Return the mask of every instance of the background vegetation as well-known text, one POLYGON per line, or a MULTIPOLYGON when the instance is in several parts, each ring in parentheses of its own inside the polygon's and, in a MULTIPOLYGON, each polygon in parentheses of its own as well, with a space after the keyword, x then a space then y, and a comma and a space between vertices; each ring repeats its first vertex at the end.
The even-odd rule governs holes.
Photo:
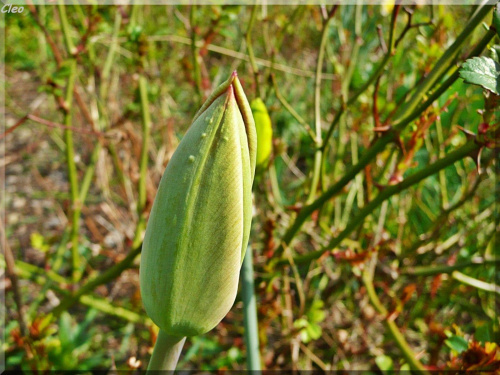
MULTIPOLYGON (((274 132, 272 159, 268 169, 260 171, 254 186, 255 214, 250 244, 253 251, 261 354, 263 369, 371 370, 374 374, 395 369, 494 369, 499 364, 498 331, 495 245, 498 160, 493 149, 498 142, 498 95, 460 79, 458 69, 465 60, 479 54, 498 60, 498 39, 492 7, 450 6, 308 6, 27 6, 23 14, 6 14, 6 129, 2 137, 7 149, 1 165, 5 168, 6 304, 6 340, 3 345, 9 369, 145 369, 157 332, 142 308, 138 280, 138 257, 145 224, 162 172, 204 98, 236 68, 249 100, 261 96, 269 111, 274 132), (480 176, 475 162, 482 146, 480 176)), ((208 334, 188 340, 178 367, 184 369, 246 369, 242 302, 239 296, 232 310, 218 327, 208 334)))

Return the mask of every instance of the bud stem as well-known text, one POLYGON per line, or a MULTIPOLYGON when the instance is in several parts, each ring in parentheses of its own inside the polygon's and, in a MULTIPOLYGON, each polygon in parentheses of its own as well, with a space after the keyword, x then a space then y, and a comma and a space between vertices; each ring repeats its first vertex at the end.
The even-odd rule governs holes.
POLYGON ((179 357, 186 339, 186 337, 173 336, 169 335, 162 330, 160 330, 155 345, 153 353, 148 366, 148 370, 175 370, 179 357))

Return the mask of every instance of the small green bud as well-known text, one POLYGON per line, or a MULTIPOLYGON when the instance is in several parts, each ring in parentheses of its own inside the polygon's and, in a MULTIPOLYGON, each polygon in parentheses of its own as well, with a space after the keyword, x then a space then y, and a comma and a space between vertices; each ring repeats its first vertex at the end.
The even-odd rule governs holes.
POLYGON ((251 109, 255 122, 257 137, 257 157, 256 164, 258 169, 263 169, 267 168, 272 150, 272 139, 273 133, 271 121, 268 112, 264 103, 259 97, 251 101, 251 109))
POLYGON ((255 171, 257 141, 251 109, 235 72, 229 79, 215 90, 196 115, 190 128, 183 138, 168 164, 161 181, 151 212, 146 231, 142 250, 140 270, 140 282, 142 298, 147 314, 166 334, 178 336, 191 336, 206 333, 218 324, 232 307, 236 296, 240 270, 250 233, 252 206, 251 192, 255 171))

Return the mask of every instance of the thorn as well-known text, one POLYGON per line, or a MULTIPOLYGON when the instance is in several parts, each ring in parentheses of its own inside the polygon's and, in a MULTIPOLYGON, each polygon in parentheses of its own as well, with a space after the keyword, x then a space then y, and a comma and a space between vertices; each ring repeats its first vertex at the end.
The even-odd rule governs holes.
POLYGON ((379 133, 383 133, 388 131, 391 130, 391 126, 389 125, 381 125, 383 126, 378 126, 373 128, 374 131, 379 133))
POLYGON ((484 145, 477 150, 472 151, 469 155, 473 160, 476 165, 478 175, 482 175, 484 171, 481 168, 481 164, 480 160, 482 151, 484 149, 484 145))
POLYGON ((457 125, 457 128, 461 131, 463 132, 467 139, 468 140, 475 140, 476 138, 476 134, 470 131, 465 129, 462 127, 457 125))

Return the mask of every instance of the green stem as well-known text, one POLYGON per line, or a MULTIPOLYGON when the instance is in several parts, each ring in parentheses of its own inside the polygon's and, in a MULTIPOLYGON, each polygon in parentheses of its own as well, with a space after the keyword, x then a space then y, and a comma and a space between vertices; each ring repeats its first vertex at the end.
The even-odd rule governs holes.
MULTIPOLYGON (((423 374, 429 374, 420 361, 416 358, 414 353, 406 341, 396 324, 393 320, 384 319, 384 323, 386 326, 395 343, 402 352, 405 359, 408 363, 411 369, 415 371, 419 371, 423 374)), ((377 295, 371 279, 368 275, 368 273, 364 273, 363 280, 370 301, 377 311, 377 312, 385 317, 388 315, 388 311, 382 304, 377 295)))
POLYGON ((498 294, 500 294, 500 287, 493 283, 488 283, 469 276, 462 273, 458 271, 452 271, 452 277, 458 281, 462 283, 484 291, 491 292, 498 294))
POLYGON ((90 158, 90 162, 85 172, 81 185, 79 197, 82 206, 86 199, 94 174, 99 155, 102 149, 102 145, 99 140, 92 151, 90 158))
POLYGON ((491 10, 493 6, 484 5, 474 15, 454 42, 444 53, 435 65, 431 72, 426 77, 417 87, 413 95, 406 103, 401 106, 399 111, 397 111, 395 117, 400 119, 412 112, 418 105, 421 99, 438 81, 449 69, 461 47, 465 41, 472 33, 476 27, 491 10))
POLYGON ((195 19, 195 6, 191 4, 190 15, 191 39, 191 50, 193 62, 194 77, 197 91, 199 96, 200 104, 203 100, 203 92, 202 87, 201 72, 199 60, 199 55, 198 48, 196 44, 195 19))
POLYGON ((397 13, 396 7, 392 15, 391 22, 389 40, 389 48, 382 61, 374 72, 365 83, 363 86, 358 89, 344 105, 340 108, 332 122, 323 141, 322 148, 324 152, 328 145, 328 141, 333 133, 334 130, 344 113, 347 108, 355 103, 360 96, 374 83, 383 72, 386 66, 390 60, 393 55, 394 45, 394 36, 397 13))
POLYGON ((141 240, 143 230, 145 226, 144 210, 146 205, 147 198, 146 189, 146 183, 148 167, 148 148, 150 136, 151 120, 149 108, 147 81, 145 76, 142 72, 139 79, 139 85, 142 119, 142 145, 139 169, 140 167, 140 173, 138 187, 138 200, 137 204, 138 222, 136 230, 136 235, 134 239, 134 247, 138 246, 141 240))
POLYGON ((251 36, 251 32, 256 18, 257 9, 257 5, 253 5, 250 18, 245 37, 248 55, 249 55, 249 61, 253 72, 255 85, 256 85, 256 91, 257 97, 262 98, 262 94, 259 82, 259 70, 255 58, 251 36))
POLYGON ((269 167, 268 172, 269 179, 271 186, 272 193, 276 204, 279 208, 281 210, 283 210, 283 200, 280 189, 279 184, 276 168, 274 162, 272 162, 269 167))
POLYGON ((321 110, 320 106, 321 100, 321 93, 322 71, 326 45, 328 38, 329 27, 338 8, 338 5, 335 5, 330 12, 328 18, 324 23, 321 38, 316 69, 315 78, 314 100, 315 134, 315 142, 316 148, 313 167, 313 172, 309 194, 306 204, 310 203, 315 199, 316 193, 320 179, 323 154, 321 147, 322 142, 321 119, 321 110))
POLYGON ((179 357, 186 339, 186 337, 171 336, 160 329, 151 359, 148 366, 148 371, 155 371, 159 370, 166 371, 171 371, 175 370, 179 357))
POLYGON ((75 156, 72 126, 72 113, 73 91, 76 74, 76 60, 71 59, 70 64, 70 73, 66 89, 64 115, 64 125, 67 127, 64 132, 66 148, 66 158, 68 170, 68 177, 70 186, 72 221, 71 233, 72 255, 72 267, 73 281, 78 282, 81 272, 80 268, 81 264, 78 247, 79 227, 81 208, 81 202, 79 196, 79 190, 77 176, 77 170, 75 160, 75 156))
MULTIPOLYGON (((439 174, 439 179, 441 195, 442 207, 447 208, 449 205, 448 190, 447 186, 445 172, 441 170, 439 174)), ((444 142, 444 137, 443 135, 441 119, 439 117, 436 121, 436 128, 438 148, 438 154, 439 158, 444 157, 445 153, 444 142)))
POLYGON ((471 188, 463 193, 461 198, 457 202, 451 206, 441 211, 441 212, 433 223, 431 228, 427 232, 424 236, 420 237, 415 241, 409 247, 404 249, 403 256, 407 257, 414 253, 419 247, 427 243, 431 243, 441 232, 446 227, 445 223, 449 216, 455 211, 461 207, 466 203, 473 197, 485 175, 482 175, 477 178, 471 188))
POLYGON ((500 260, 496 260, 492 259, 492 260, 473 261, 464 262, 449 266, 447 265, 437 265, 428 266, 412 267, 404 268, 401 272, 402 275, 415 276, 433 276, 441 274, 448 274, 454 271, 470 267, 475 267, 479 266, 483 267, 487 265, 500 265, 500 260))
MULTIPOLYGON (((70 294, 67 289, 68 283, 64 277, 51 270, 46 270, 20 260, 16 260, 16 267, 19 271, 19 274, 22 278, 31 280, 47 289, 51 289, 64 296, 69 296, 70 294)), ((100 311, 110 315, 118 317, 134 323, 138 323, 151 325, 154 323, 146 317, 124 308, 113 304, 106 299, 95 296, 89 296, 85 295, 80 297, 79 301, 84 305, 95 308, 100 311)), ((4 266, 2 259, 0 257, 0 266, 4 266)), ((40 298, 45 299, 45 294, 42 294, 40 298)), ((36 310, 32 312, 36 313, 36 310)))
POLYGON ((253 261, 252 250, 249 245, 244 259, 241 274, 244 317, 245 338, 247 353, 247 369, 253 371, 261 371, 261 362, 259 348, 257 309, 254 282, 253 261))
POLYGON ((295 118, 298 123, 302 125, 309 135, 314 142, 315 138, 315 134, 307 123, 295 110, 287 101, 282 95, 274 75, 271 76, 272 79, 274 90, 276 97, 289 113, 295 118))
MULTIPOLYGON (((404 179, 401 183, 387 187, 373 200, 368 204, 351 220, 343 231, 326 246, 324 248, 295 258, 295 263, 301 263, 313 260, 318 258, 328 249, 334 249, 354 230, 361 224, 365 218, 375 210, 379 205, 392 196, 399 193, 415 184, 447 167, 469 155, 474 151, 479 149, 479 145, 473 142, 469 142, 460 148, 450 153, 445 157, 428 166, 404 179)), ((278 261, 278 264, 286 264, 286 258, 283 258, 278 261)))
POLYGON ((64 2, 60 0, 58 4, 58 9, 60 17, 61 26, 65 44, 67 51, 70 56, 74 56, 76 53, 76 49, 74 45, 70 35, 69 24, 66 13, 64 2))
POLYGON ((387 135, 386 137, 380 138, 362 157, 359 162, 351 167, 344 175, 341 179, 326 191, 313 202, 309 205, 305 206, 300 212, 290 228, 286 232, 282 238, 282 242, 276 251, 276 255, 280 255, 283 251, 285 246, 289 245, 295 235, 300 229, 302 225, 310 216, 314 211, 320 208, 329 200, 341 192, 343 189, 376 155, 384 149, 386 145, 393 140, 387 135))
POLYGON ((76 291, 73 295, 69 295, 62 300, 59 305, 52 310, 53 314, 57 316, 69 308, 77 302, 81 296, 90 293, 99 286, 110 282, 117 278, 123 271, 131 267, 134 260, 141 251, 142 246, 135 248, 120 262, 93 278, 76 291))
POLYGON ((100 91, 100 95, 101 99, 105 101, 108 95, 109 82, 109 78, 118 46, 118 35, 120 30, 121 24, 122 19, 120 11, 117 9, 116 13, 111 43, 107 57, 102 72, 102 82, 100 91))
MULTIPOLYGON (((433 93, 428 96, 428 99, 407 116, 397 120, 393 126, 393 128, 398 131, 404 129, 410 122, 419 117, 422 112, 426 109, 450 87, 459 77, 459 73, 460 67, 457 67, 449 77, 433 93)), ((490 28, 481 40, 476 46, 468 55, 466 59, 469 59, 480 54, 488 44, 494 37, 496 33, 494 28, 490 28)))

